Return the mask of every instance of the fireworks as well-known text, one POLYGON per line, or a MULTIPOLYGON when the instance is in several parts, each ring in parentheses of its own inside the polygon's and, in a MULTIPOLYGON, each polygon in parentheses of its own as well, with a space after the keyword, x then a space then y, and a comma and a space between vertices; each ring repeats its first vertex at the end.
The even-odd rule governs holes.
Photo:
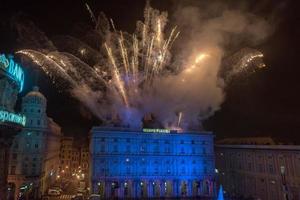
MULTIPOLYGON (((180 66, 173 64, 170 50, 180 33, 176 26, 169 29, 169 34, 166 30, 167 14, 154 9, 147 3, 144 13, 144 21, 138 21, 136 31, 132 34, 118 30, 112 19, 101 17, 96 18, 89 5, 85 5, 95 26, 91 34, 97 41, 101 41, 100 46, 83 42, 73 38, 67 37, 59 44, 63 45, 63 51, 56 51, 44 49, 41 51, 28 49, 24 49, 17 52, 31 59, 33 63, 40 66, 48 75, 54 79, 60 78, 65 81, 69 91, 74 95, 102 120, 106 121, 106 115, 116 114, 115 119, 121 118, 123 124, 129 124, 133 126, 139 126, 140 119, 146 114, 152 113, 164 113, 158 117, 174 120, 163 124, 167 127, 181 127, 188 118, 197 118, 198 114, 191 114, 191 112, 204 112, 206 116, 212 113, 211 104, 217 108, 222 98, 222 92, 216 83, 218 79, 216 71, 218 70, 220 57, 216 57, 212 52, 204 51, 197 54, 180 66), (218 98, 214 103, 204 102, 205 109, 194 110, 193 106, 199 108, 199 100, 194 98, 194 87, 200 84, 210 83, 217 94, 218 98), (188 97, 192 102, 192 106, 184 99, 188 97), (212 81, 208 81, 208 77, 213 77, 212 81), (207 73, 211 68, 213 72, 207 73), (173 82, 181 82, 177 85, 173 82)), ((263 57, 260 52, 250 52, 238 57, 238 61, 230 72, 230 76, 248 68, 250 64, 263 57)), ((258 67, 264 67, 261 62, 258 67)), ((199 95, 203 99, 207 98, 199 95)))

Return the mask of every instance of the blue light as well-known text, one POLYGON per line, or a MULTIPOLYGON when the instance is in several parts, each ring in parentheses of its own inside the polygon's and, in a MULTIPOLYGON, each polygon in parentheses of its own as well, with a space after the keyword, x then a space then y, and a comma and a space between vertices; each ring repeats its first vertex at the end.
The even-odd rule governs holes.
POLYGON ((218 196, 218 199, 216 200, 224 200, 223 191, 222 185, 220 185, 218 196))
POLYGON ((23 89, 24 83, 24 72, 22 68, 21 68, 19 64, 14 61, 12 56, 8 56, 8 59, 4 54, 0 54, 0 69, 4 70, 12 79, 16 81, 19 87, 19 91, 20 93, 23 89))
POLYGON ((26 117, 23 115, 13 113, 6 111, 0 110, 0 121, 3 122, 10 122, 19 124, 25 126, 26 121, 26 117))

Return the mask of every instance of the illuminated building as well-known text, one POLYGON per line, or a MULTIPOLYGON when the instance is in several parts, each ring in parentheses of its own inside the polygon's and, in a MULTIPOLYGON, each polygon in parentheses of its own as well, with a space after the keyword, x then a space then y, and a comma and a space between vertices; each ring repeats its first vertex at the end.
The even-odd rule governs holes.
POLYGON ((148 198, 157 197, 206 196, 211 197, 214 193, 214 164, 213 135, 209 132, 180 132, 163 129, 154 129, 134 130, 123 128, 116 128, 94 127, 91 132, 90 143, 90 186, 93 193, 97 193, 106 198, 118 197, 123 198, 148 198))
POLYGON ((10 154, 8 182, 11 184, 11 195, 19 196, 20 195, 27 195, 32 199, 40 197, 55 180, 59 165, 59 155, 61 135, 60 127, 50 118, 46 115, 46 107, 47 101, 43 94, 39 92, 38 87, 34 87, 22 100, 22 112, 27 118, 25 126, 21 132, 17 134, 13 141, 12 146, 10 150, 10 154))
POLYGON ((22 69, 19 64, 14 61, 12 56, 7 56, 3 54, 0 54, 0 159, 0 199, 6 199, 7 187, 8 164, 9 158, 9 151, 13 138, 16 134, 24 125, 26 121, 26 116, 18 114, 14 112, 14 108, 16 103, 18 93, 22 90, 24 82, 24 73, 22 69))
POLYGON ((218 176, 219 182, 223 185, 224 191, 227 195, 241 199, 243 198, 269 200, 296 199, 300 199, 300 146, 292 145, 279 145, 271 138, 229 138, 219 142, 215 149, 216 157, 216 167, 218 170, 218 176))
POLYGON ((83 172, 83 173, 87 175, 86 178, 88 178, 89 170, 89 150, 88 146, 82 146, 80 149, 80 166, 83 172))
POLYGON ((80 152, 79 150, 74 143, 74 138, 72 137, 63 137, 61 142, 60 157, 60 166, 61 170, 64 170, 64 174, 67 176, 70 176, 75 173, 80 165, 80 152))

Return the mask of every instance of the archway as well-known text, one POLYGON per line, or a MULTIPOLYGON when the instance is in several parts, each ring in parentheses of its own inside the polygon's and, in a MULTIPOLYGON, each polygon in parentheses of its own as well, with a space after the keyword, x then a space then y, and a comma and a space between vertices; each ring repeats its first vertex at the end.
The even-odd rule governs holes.
POLYGON ((180 185, 180 192, 181 196, 187 196, 187 188, 188 190, 187 186, 187 182, 186 181, 182 181, 180 185))

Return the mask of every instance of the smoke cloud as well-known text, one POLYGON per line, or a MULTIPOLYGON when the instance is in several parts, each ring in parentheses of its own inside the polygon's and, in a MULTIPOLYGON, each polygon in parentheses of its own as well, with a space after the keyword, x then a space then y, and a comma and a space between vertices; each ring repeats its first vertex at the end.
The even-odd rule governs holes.
MULTIPOLYGON (((86 34, 81 40, 70 37, 57 37, 53 43, 49 40, 45 43, 52 47, 46 48, 42 45, 36 45, 36 51, 24 49, 18 52, 29 57, 48 74, 58 75, 69 83, 68 91, 100 119, 105 122, 134 127, 142 126, 141 119, 152 114, 158 122, 158 126, 169 128, 196 129, 202 129, 202 121, 213 115, 220 107, 226 95, 224 89, 229 78, 251 67, 256 69, 264 66, 261 59, 262 55, 258 50, 238 51, 243 48, 249 46, 256 46, 266 39, 271 32, 271 28, 267 21, 243 9, 229 7, 221 2, 214 1, 210 3, 183 1, 176 6, 171 18, 171 23, 177 25, 180 32, 179 38, 175 29, 170 30, 169 39, 164 33, 167 23, 167 13, 156 10, 147 5, 145 9, 145 21, 137 21, 137 31, 133 35, 125 32, 118 32, 105 15, 100 14, 101 20, 97 21, 93 14, 93 21, 97 22, 95 29, 86 34), (224 61, 230 59, 228 73, 220 74, 224 61), (230 58, 233 52, 239 52, 231 61, 230 58), (97 43, 90 41, 102 41, 102 46, 97 43), (169 49, 174 44, 175 50, 169 49)), ((34 32, 39 33, 45 41, 45 35, 39 31, 34 32)), ((24 34, 20 33, 24 39, 24 34)))

